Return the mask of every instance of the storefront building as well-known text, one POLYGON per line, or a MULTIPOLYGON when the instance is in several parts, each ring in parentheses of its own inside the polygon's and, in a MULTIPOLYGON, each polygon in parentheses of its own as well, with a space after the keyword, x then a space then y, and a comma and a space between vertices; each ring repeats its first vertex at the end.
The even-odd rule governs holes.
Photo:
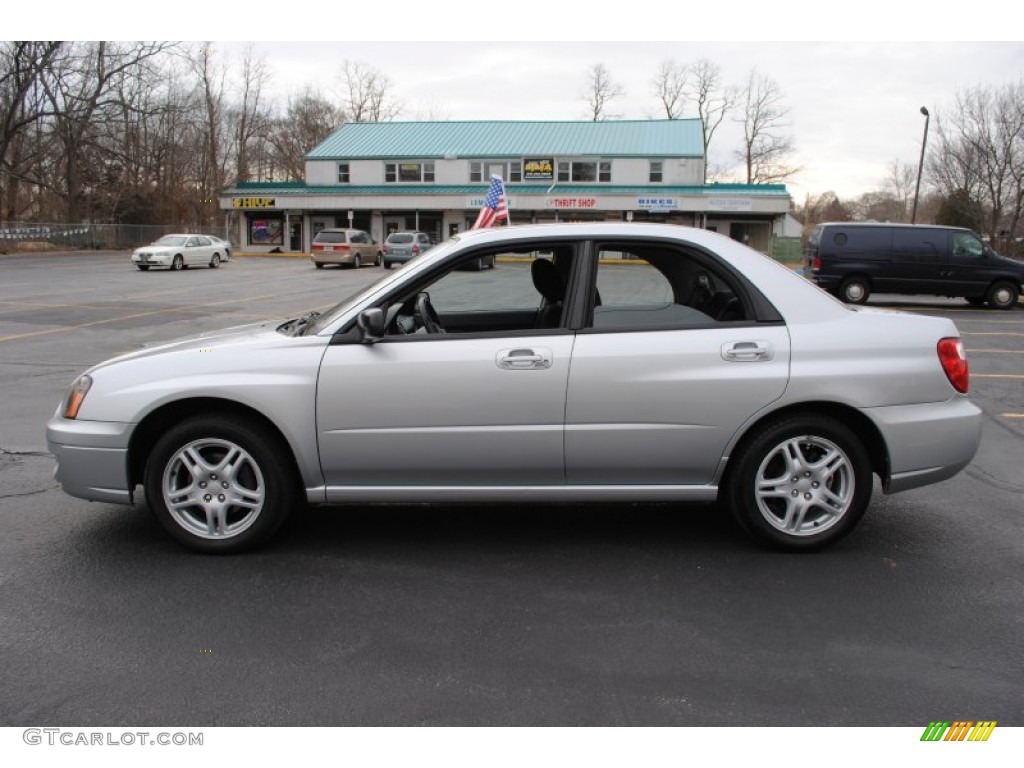
POLYGON ((473 226, 492 175, 503 177, 512 224, 594 220, 666 222, 715 230, 765 252, 782 229, 791 201, 785 185, 704 184, 703 140, 699 119, 583 122, 474 121, 358 123, 344 125, 306 155, 305 182, 246 182, 224 191, 219 199, 239 250, 255 252, 308 252, 313 235, 325 227, 351 227, 366 230, 379 242, 397 230, 421 230, 437 242, 473 226))

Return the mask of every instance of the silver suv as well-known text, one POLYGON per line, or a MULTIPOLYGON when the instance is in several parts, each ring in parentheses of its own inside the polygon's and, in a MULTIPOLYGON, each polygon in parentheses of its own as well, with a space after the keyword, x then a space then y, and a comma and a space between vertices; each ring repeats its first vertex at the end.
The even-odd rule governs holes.
POLYGON ((389 269, 395 264, 405 263, 425 252, 431 248, 432 244, 429 237, 426 233, 417 231, 394 232, 387 237, 383 246, 383 264, 385 269, 389 269))

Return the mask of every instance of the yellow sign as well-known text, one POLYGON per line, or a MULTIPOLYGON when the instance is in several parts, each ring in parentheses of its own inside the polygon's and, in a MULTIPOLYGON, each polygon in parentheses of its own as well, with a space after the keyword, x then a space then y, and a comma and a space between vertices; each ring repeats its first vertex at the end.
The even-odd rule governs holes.
POLYGON ((242 197, 232 199, 232 204, 233 208, 275 208, 275 199, 267 197, 242 197))

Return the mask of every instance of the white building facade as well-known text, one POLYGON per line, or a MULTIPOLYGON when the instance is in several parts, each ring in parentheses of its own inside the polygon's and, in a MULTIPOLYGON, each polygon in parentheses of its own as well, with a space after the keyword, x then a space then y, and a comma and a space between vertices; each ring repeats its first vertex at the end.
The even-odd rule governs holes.
POLYGON ((306 155, 305 181, 244 183, 224 191, 218 200, 228 216, 233 239, 242 251, 308 252, 313 236, 323 228, 349 226, 368 231, 379 242, 393 231, 424 230, 436 242, 473 226, 492 175, 503 177, 512 224, 563 221, 656 221, 713 229, 769 253, 773 237, 781 235, 791 201, 784 185, 704 184, 705 162, 700 120, 648 120, 588 122, 536 122, 522 121, 349 123, 343 126, 306 155))

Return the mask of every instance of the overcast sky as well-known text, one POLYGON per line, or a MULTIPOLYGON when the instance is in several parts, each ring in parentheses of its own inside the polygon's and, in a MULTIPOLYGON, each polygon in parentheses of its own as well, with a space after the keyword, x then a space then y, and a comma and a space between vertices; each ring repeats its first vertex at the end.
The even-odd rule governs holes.
MULTIPOLYGON (((927 105, 934 119, 952 106, 957 90, 980 85, 997 87, 1024 77, 1024 45, 1020 41, 982 42, 987 38, 1021 37, 1020 12, 1001 10, 995 0, 975 0, 969 4, 932 0, 924 12, 891 0, 860 0, 852 4, 823 4, 815 0, 736 0, 702 5, 669 0, 597 5, 550 0, 522 0, 501 4, 440 0, 395 0, 374 4, 312 0, 291 4, 261 0, 219 5, 193 0, 181 0, 166 8, 157 28, 104 11, 105 1, 84 6, 57 0, 57 28, 28 9, 12 26, 26 26, 25 35, 87 38, 216 40, 214 49, 237 61, 248 38, 272 71, 272 94, 280 99, 309 83, 326 95, 339 95, 341 64, 347 59, 368 64, 386 73, 403 110, 398 119, 482 119, 565 120, 586 119, 585 93, 589 68, 601 62, 626 92, 608 110, 627 119, 662 117, 650 84, 662 60, 692 62, 703 57, 721 66, 725 82, 741 86, 753 66, 779 83, 789 107, 799 173, 788 185, 796 199, 830 190, 848 198, 881 187, 893 160, 917 166, 924 124, 919 108, 927 105), (649 37, 734 38, 733 42, 650 42, 649 37), (301 42, 312 37, 347 37, 346 42, 301 42), (813 42, 816 37, 849 38, 835 42, 813 42), (473 42, 478 38, 508 38, 498 42, 473 42), (900 37, 932 41, 898 43, 900 37), (975 42, 940 42, 954 38, 975 42)), ((736 168, 741 126, 727 120, 712 144, 710 163, 713 168, 736 168)))

